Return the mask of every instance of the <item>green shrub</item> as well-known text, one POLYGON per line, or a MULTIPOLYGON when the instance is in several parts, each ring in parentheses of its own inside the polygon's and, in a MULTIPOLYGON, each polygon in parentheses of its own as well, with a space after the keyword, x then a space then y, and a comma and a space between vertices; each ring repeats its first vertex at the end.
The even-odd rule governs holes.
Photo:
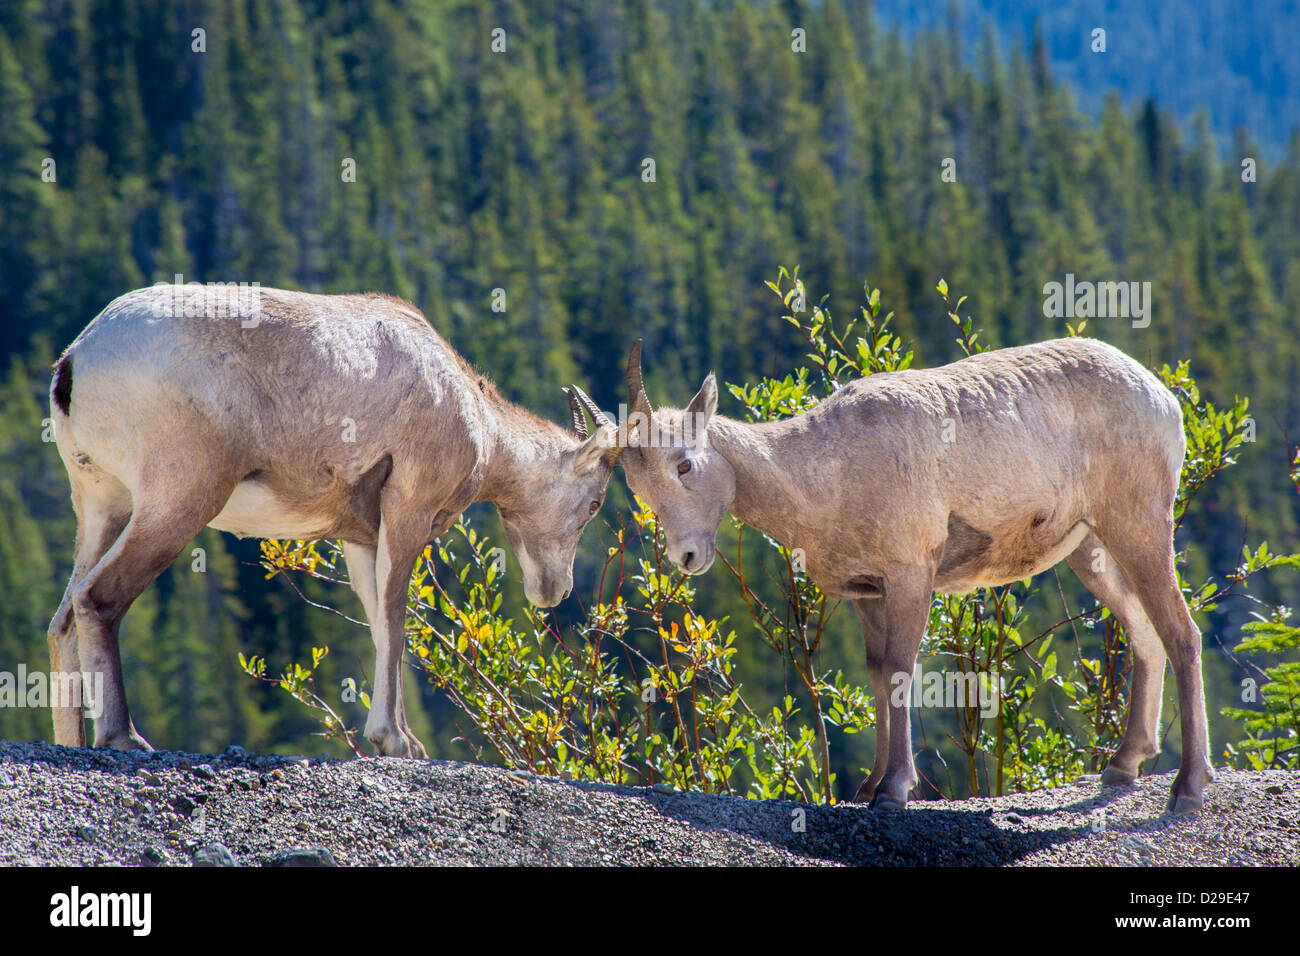
MULTIPOLYGON (((464 519, 424 553, 410 581, 407 639, 417 671, 464 716, 460 737, 474 758, 549 775, 622 784, 667 783, 682 789, 828 803, 852 792, 856 780, 841 788, 830 766, 829 733, 859 733, 875 725, 871 691, 822 666, 818 654, 827 620, 837 607, 809 581, 790 552, 766 537, 781 579, 762 596, 747 576, 741 552, 720 558, 736 579, 751 618, 744 623, 800 680, 779 699, 760 699, 736 680, 736 628, 696 607, 690 579, 667 566, 656 518, 637 501, 630 522, 618 528, 584 620, 563 634, 544 613, 529 605, 517 619, 506 612, 493 545, 464 519)), ((1030 580, 958 596, 935 596, 921 654, 939 659, 945 670, 998 689, 995 716, 968 702, 947 715, 948 736, 965 764, 955 780, 925 780, 929 792, 951 796, 1019 791, 1061 784, 1104 765, 1122 736, 1130 662, 1121 626, 1103 607, 1070 612, 1058 577, 1056 590, 1066 610, 1054 612, 1030 580)), ((808 345, 807 363, 781 377, 727 386, 753 422, 798 414, 857 377, 909 368, 914 353, 890 331, 878 291, 867 286, 860 314, 839 328, 823 305, 813 306, 798 274, 782 270, 769 286, 808 345)), ((1202 400, 1185 362, 1157 372, 1182 403, 1188 446, 1175 513, 1179 525, 1200 489, 1236 460, 1248 422, 1245 398, 1222 410, 1202 400)), ((1224 708, 1246 734, 1225 756, 1252 766, 1297 766, 1300 662, 1260 669, 1259 709, 1224 708)), ((1281 656, 1296 651, 1300 630, 1285 623, 1289 609, 1269 606, 1246 593, 1247 580, 1266 569, 1300 564, 1298 556, 1273 556, 1263 542, 1221 583, 1183 581, 1186 554, 1178 552, 1180 584, 1194 614, 1208 612, 1229 596, 1254 600, 1260 609, 1237 651, 1281 656)), ((314 690, 314 671, 327 649, 316 650, 312 666, 291 665, 280 678, 265 678, 265 661, 240 662, 255 676, 277 681, 318 716, 327 737, 338 737, 358 752, 357 736, 314 690)), ((341 582, 338 543, 270 542, 262 546, 267 573, 300 573, 341 582)), ((941 280, 938 289, 964 353, 983 351, 977 332, 941 280)), ((944 756, 922 738, 941 766, 944 756)))

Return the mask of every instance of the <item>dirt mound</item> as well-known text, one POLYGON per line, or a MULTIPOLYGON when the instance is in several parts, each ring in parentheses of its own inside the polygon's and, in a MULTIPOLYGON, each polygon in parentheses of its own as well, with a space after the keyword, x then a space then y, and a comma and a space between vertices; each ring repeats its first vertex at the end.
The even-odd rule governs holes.
POLYGON ((876 812, 855 804, 827 807, 568 782, 467 763, 391 759, 320 760, 253 755, 234 746, 221 755, 124 753, 0 741, 0 865, 737 865, 1300 865, 1300 773, 1220 771, 1198 816, 1174 819, 1162 815, 1172 775, 1143 778, 1130 788, 1103 788, 1092 778, 1068 787, 990 799, 914 803, 905 811, 876 812))

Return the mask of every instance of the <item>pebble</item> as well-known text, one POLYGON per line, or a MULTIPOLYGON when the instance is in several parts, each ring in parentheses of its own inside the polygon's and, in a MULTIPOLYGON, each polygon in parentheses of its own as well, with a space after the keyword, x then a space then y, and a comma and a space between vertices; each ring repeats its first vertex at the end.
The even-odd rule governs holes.
POLYGON ((1155 846, 1149 841, 1134 834, 1131 834, 1125 837, 1124 842, 1129 848, 1144 856, 1150 856, 1155 854, 1155 846))

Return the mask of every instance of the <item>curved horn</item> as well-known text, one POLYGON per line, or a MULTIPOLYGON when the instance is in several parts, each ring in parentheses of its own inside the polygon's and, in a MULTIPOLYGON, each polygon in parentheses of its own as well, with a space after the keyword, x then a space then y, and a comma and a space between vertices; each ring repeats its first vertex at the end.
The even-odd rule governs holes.
POLYGON ((652 413, 652 409, 644 388, 641 366, 642 339, 638 339, 631 349, 627 365, 627 379, 631 413, 640 412, 649 417, 652 413))
POLYGON ((589 437, 586 419, 575 395, 569 388, 562 388, 562 392, 566 395, 569 403, 572 429, 577 436, 582 439, 589 437))
MULTIPOLYGON (((576 395, 578 400, 592 417, 598 428, 604 426, 614 430, 620 436, 622 434, 614 423, 578 385, 571 385, 572 395, 576 395)), ((602 457, 605 464, 612 468, 618 461, 626 445, 626 441, 617 436, 613 444, 607 448, 602 457)))
POLYGON ((576 384, 572 386, 571 401, 575 393, 578 400, 591 416, 598 426, 606 425, 612 428, 616 426, 591 398, 576 384))

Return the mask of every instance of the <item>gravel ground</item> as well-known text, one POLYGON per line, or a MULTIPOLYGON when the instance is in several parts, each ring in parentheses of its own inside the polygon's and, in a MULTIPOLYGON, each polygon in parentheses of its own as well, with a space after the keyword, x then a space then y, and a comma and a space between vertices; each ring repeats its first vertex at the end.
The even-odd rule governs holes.
POLYGON ((787 801, 759 801, 560 781, 468 763, 392 759, 319 760, 250 754, 234 746, 221 755, 115 752, 0 741, 0 865, 793 865, 1115 865, 1300 866, 1300 773, 1220 771, 1198 816, 1174 820, 1161 816, 1172 774, 1144 778, 1128 788, 1102 788, 1090 777, 1068 787, 1000 798, 913 803, 906 811, 873 812, 858 804, 811 808, 787 801))

